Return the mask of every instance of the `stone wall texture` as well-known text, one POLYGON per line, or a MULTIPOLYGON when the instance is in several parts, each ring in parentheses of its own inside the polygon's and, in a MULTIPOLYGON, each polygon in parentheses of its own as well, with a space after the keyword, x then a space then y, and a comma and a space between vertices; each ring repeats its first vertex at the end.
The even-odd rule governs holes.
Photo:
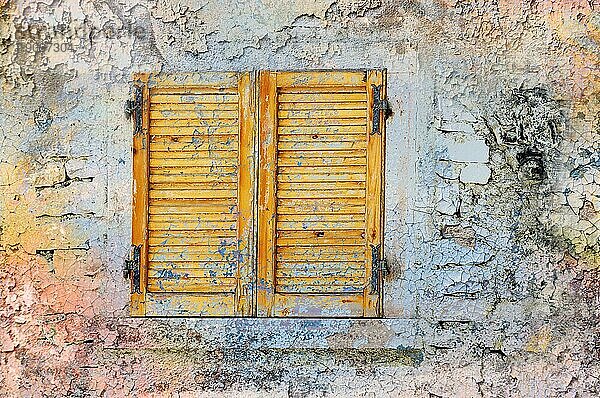
POLYGON ((594 0, 11 0, 0 1, 0 397, 600 397, 600 1, 594 0), (122 112, 134 72, 387 67, 392 116, 388 119, 385 252, 392 272, 386 277, 385 320, 192 319, 136 319, 128 317, 129 286, 120 271, 130 246, 132 164, 131 123, 122 112))

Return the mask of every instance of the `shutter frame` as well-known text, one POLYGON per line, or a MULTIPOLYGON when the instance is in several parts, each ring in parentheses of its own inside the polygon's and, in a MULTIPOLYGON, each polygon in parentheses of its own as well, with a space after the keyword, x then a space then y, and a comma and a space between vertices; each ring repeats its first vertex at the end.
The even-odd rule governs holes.
POLYGON ((131 294, 131 316, 185 315, 190 316, 253 316, 253 251, 255 179, 254 153, 255 149, 255 74, 251 72, 209 72, 211 73, 134 74, 134 87, 143 86, 144 93, 142 134, 133 134, 134 185, 133 189, 132 244, 141 245, 140 267, 141 293, 131 294), (233 225, 225 240, 204 233, 204 229, 217 228, 216 233, 227 225, 233 225), (225 170, 234 167, 236 178, 224 183, 225 170), (236 214, 223 213, 223 203, 232 201, 236 214), (236 131, 235 141, 223 140, 231 131, 236 131), (223 99, 230 94, 236 94, 235 102, 223 99), (158 174, 149 172, 152 167, 160 167, 158 174), (164 235, 151 234, 158 228, 164 235), (231 158, 232 141, 236 156, 231 158), (236 196, 229 196, 233 188, 236 196), (236 113, 224 109, 237 109, 236 113), (151 259, 157 263, 151 267, 151 259))
MULTIPOLYGON (((257 308, 258 316, 379 317, 382 313, 382 282, 380 273, 376 274, 377 290, 371 291, 372 262, 381 257, 383 222, 383 150, 385 123, 380 111, 380 134, 372 137, 371 132, 373 124, 373 97, 370 84, 382 85, 381 95, 385 98, 385 71, 313 71, 308 72, 261 72, 260 140, 259 227, 258 263, 259 285, 257 308), (278 202, 291 196, 279 192, 278 169, 294 169, 292 159, 281 158, 277 148, 279 144, 279 127, 289 134, 303 124, 293 119, 287 119, 280 123, 278 98, 306 87, 306 96, 321 104, 325 102, 310 90, 325 93, 323 98, 330 98, 327 109, 336 109, 336 98, 354 100, 355 94, 343 94, 355 92, 357 87, 363 87, 366 95, 365 139, 367 143, 363 153, 366 158, 364 166, 353 166, 360 158, 346 158, 330 159, 341 166, 341 170, 365 167, 365 193, 364 266, 365 276, 361 293, 347 293, 349 287, 326 286, 323 292, 309 286, 302 288, 305 278, 288 278, 294 285, 288 287, 279 285, 277 273, 279 267, 277 258, 280 251, 276 242, 280 234, 286 231, 279 231, 278 202), (373 258, 371 244, 378 245, 377 258, 373 258), (296 289, 304 289, 305 294, 296 289)), ((352 120, 343 119, 343 115, 353 115, 352 111, 331 111, 339 118, 334 124, 326 119, 312 120, 309 112, 289 111, 282 114, 294 117, 299 114, 306 115, 305 125, 326 133, 331 130, 352 131, 352 120), (341 123, 341 127, 328 127, 341 123)), ((313 257, 309 252, 320 250, 317 262, 332 261, 336 256, 330 257, 313 245, 306 253, 313 257)), ((305 160, 302 156, 312 156, 310 152, 297 151, 302 163, 317 166, 318 158, 305 160)), ((361 198, 360 190, 345 189, 346 197, 361 198)), ((340 187, 352 186, 352 183, 320 183, 326 189, 332 189, 334 184, 340 187)), ((336 278, 344 279, 341 275, 319 279, 337 285, 336 278)), ((282 183, 281 187, 292 190, 293 184, 282 183)), ((310 109, 321 109, 314 102, 310 109)), ((303 251, 290 251, 302 256, 303 251)), ((324 156, 327 152, 322 150, 318 156, 324 156)), ((338 215, 332 219, 345 219, 338 215)), ((345 199, 349 203, 356 199, 345 199)), ((295 145, 290 142, 289 149, 295 145)))

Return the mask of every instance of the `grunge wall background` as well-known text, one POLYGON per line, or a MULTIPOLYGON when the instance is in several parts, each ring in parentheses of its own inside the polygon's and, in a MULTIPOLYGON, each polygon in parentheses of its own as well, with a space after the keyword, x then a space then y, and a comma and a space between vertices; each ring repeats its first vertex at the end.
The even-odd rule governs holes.
POLYGON ((0 218, 0 395, 8 397, 238 396, 341 397, 592 397, 600 395, 600 5, 597 0, 492 0, 328 0, 186 1, 62 0, 22 1, 0 0, 0 218), (394 114, 388 121, 385 252, 393 272, 386 278, 386 320, 134 319, 127 317, 128 285, 120 271, 130 243, 131 127, 123 112, 133 72, 327 68, 382 68, 388 68, 389 94, 394 114))

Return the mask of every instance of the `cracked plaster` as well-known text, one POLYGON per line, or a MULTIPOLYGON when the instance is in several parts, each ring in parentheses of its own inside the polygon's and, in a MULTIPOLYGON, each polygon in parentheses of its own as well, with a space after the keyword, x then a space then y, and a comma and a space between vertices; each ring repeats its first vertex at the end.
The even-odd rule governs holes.
POLYGON ((208 1, 0 1, 0 184, 2 191, 0 206, 0 396, 215 396, 532 397, 591 397, 600 395, 600 146, 599 80, 600 6, 596 0, 489 1, 438 0, 208 1), (267 320, 131 319, 127 317, 128 288, 119 271, 130 244, 131 130, 122 112, 133 71, 170 71, 387 67, 393 116, 388 120, 385 251, 391 268, 385 284, 386 320, 267 320), (486 167, 492 176, 473 183, 463 176, 467 167, 486 167))

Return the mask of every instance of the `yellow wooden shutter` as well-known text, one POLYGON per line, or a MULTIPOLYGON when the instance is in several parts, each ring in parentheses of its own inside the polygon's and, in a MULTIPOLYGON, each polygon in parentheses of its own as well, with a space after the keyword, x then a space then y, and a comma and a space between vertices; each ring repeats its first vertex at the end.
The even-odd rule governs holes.
POLYGON ((382 111, 372 111, 376 101, 375 94, 385 99, 385 74, 381 71, 330 72, 260 72, 260 136, 258 278, 257 312, 259 316, 331 316, 368 317, 381 315, 381 276, 377 269, 381 252, 382 228, 383 144, 384 127, 382 111))
POLYGON ((143 96, 141 130, 136 128, 134 139, 134 192, 133 245, 139 247, 140 269, 139 294, 136 286, 132 286, 132 315, 157 315, 238 316, 251 315, 253 310, 252 294, 253 272, 252 268, 254 175, 254 79, 252 73, 192 73, 169 75, 140 74, 136 78, 136 86, 143 96))

